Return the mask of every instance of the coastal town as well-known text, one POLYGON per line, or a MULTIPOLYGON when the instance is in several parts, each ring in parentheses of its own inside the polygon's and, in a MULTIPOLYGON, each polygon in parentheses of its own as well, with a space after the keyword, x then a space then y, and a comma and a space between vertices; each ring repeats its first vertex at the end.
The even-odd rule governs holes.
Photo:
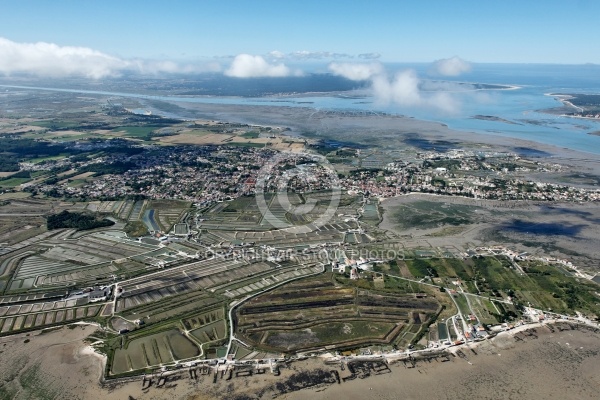
MULTIPOLYGON (((283 182, 287 189, 300 192, 331 189, 334 184, 346 191, 385 198, 411 193, 428 193, 481 199, 584 202, 600 200, 600 189, 589 189, 527 179, 527 174, 543 172, 561 172, 561 165, 527 159, 515 154, 454 149, 443 152, 415 152, 402 159, 393 159, 394 155, 378 153, 371 154, 347 148, 333 150, 326 155, 327 165, 323 164, 308 151, 278 154, 278 168, 269 171, 269 180, 283 182), (357 167, 343 172, 337 172, 338 163, 354 163, 357 167), (290 169, 300 167, 292 184, 286 177, 290 169), (319 179, 334 170, 339 179, 319 179), (376 166, 372 166, 372 158, 378 159, 376 166)), ((268 148, 215 146, 190 146, 164 147, 138 145, 136 155, 118 154, 82 161, 75 157, 32 163, 20 163, 21 170, 47 174, 46 178, 21 184, 21 190, 53 197, 87 200, 115 199, 128 196, 155 199, 180 199, 203 205, 256 193, 256 182, 267 174, 262 167, 272 161, 277 152, 268 148)), ((74 144, 75 148, 85 147, 89 151, 123 145, 122 141, 74 144)))

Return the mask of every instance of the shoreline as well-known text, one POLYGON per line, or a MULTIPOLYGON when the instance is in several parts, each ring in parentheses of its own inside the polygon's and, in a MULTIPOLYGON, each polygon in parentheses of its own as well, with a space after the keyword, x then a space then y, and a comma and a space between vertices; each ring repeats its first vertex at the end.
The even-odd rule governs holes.
MULTIPOLYGON (((5 343, 3 359, 10 363, 12 359, 30 358, 30 352, 35 349, 35 357, 26 362, 24 373, 42 368, 45 372, 37 376, 40 383, 47 386, 48 393, 55 393, 67 398, 120 400, 129 397, 138 398, 202 400, 209 399, 252 399, 281 398, 290 400, 307 398, 322 399, 336 399, 340 397, 351 399, 375 398, 385 400, 396 399, 399 392, 409 399, 441 394, 440 387, 452 386, 453 390, 444 397, 450 399, 465 398, 456 389, 471 381, 473 394, 486 394, 485 398, 502 399, 515 398, 499 395, 495 384, 475 378, 491 373, 509 374, 500 383, 518 384, 538 379, 541 369, 552 375, 564 370, 563 364, 569 365, 574 374, 584 372, 591 376, 600 371, 600 329, 574 320, 552 320, 544 322, 525 324, 499 333, 488 339, 447 348, 396 354, 386 358, 374 356, 340 360, 330 357, 312 357, 282 364, 280 376, 271 373, 246 375, 243 368, 230 379, 219 373, 220 378, 213 380, 213 374, 198 373, 195 379, 186 367, 163 374, 167 382, 157 388, 159 375, 144 375, 112 380, 103 378, 103 356, 95 352, 84 340, 95 333, 91 326, 66 327, 42 334, 38 330, 29 334, 30 343, 22 342, 25 335, 1 338, 0 343, 5 343), (370 363, 381 365, 363 377, 360 371, 354 378, 348 365, 352 364, 359 370, 370 363), (326 377, 335 370, 339 384, 326 377), (512 376, 514 368, 518 369, 519 376, 512 376), (575 365, 572 359, 576 354, 579 360, 575 365), (556 365, 556 360, 563 360, 561 365, 556 365), (428 385, 434 381, 441 385, 428 385), (101 372, 100 378, 94 371, 101 372)), ((593 399, 590 394, 600 390, 600 378, 589 386, 580 385, 578 390, 561 397, 567 399, 593 399)), ((544 386, 554 390, 560 390, 561 381, 555 377, 544 386)), ((587 375, 584 383, 590 384, 587 375)))
MULTIPOLYGON (((574 105, 570 100, 575 98, 575 96, 568 94, 564 94, 544 93, 545 97, 546 96, 552 97, 561 102, 564 106, 576 109, 577 111, 582 113, 586 111, 584 108, 574 105)), ((600 122, 600 118, 575 115, 564 114, 558 114, 559 118, 560 117, 579 119, 600 122)), ((551 115, 558 115, 548 111, 553 109, 551 109, 539 110, 551 115)))
MULTIPOLYGON (((345 92, 314 92, 302 94, 291 94, 257 97, 253 99, 265 99, 265 105, 242 104, 233 102, 208 102, 216 99, 243 100, 251 97, 202 95, 187 96, 175 96, 155 94, 142 94, 122 92, 100 91, 84 89, 72 89, 0 84, 1 87, 29 90, 36 90, 91 94, 99 96, 115 96, 135 99, 143 103, 144 100, 154 100, 176 105, 187 110, 192 110, 211 114, 210 119, 224 121, 241 117, 245 123, 257 125, 289 125, 294 123, 290 120, 278 121, 269 121, 269 114, 276 119, 292 110, 300 114, 304 113, 315 114, 325 111, 344 118, 345 111, 337 109, 321 109, 315 108, 310 104, 301 104, 297 107, 269 104, 269 99, 298 97, 296 98, 310 97, 318 94, 318 97, 335 96, 345 92), (266 110, 265 117, 255 115, 251 116, 245 115, 248 108, 260 109, 259 115, 266 110), (272 108, 280 108, 278 113, 273 112, 272 108), (203 101, 194 102, 190 101, 195 98, 203 101)), ((392 114, 384 114, 374 111, 368 111, 376 114, 377 118, 402 118, 403 122, 411 121, 412 132, 418 132, 425 137, 435 137, 437 132, 449 139, 459 139, 468 138, 468 142, 510 147, 516 143, 534 148, 541 148, 557 154, 567 153, 581 153, 580 158, 588 154, 596 156, 600 153, 589 152, 582 149, 576 149, 509 135, 504 135, 492 132, 476 132, 471 130, 450 128, 445 124, 432 119, 424 120, 396 113, 392 114), (431 129, 435 124, 444 127, 446 132, 441 132, 437 129, 433 128, 431 133, 423 134, 422 132, 431 129), (417 124, 422 124, 422 129, 418 128, 417 124)), ((163 111, 153 106, 147 106, 153 113, 170 117, 176 117, 184 121, 199 118, 179 115, 169 111, 163 111)), ((523 87, 514 85, 502 85, 508 88, 476 89, 472 91, 489 90, 515 90, 523 87)), ((380 121, 368 125, 375 129, 379 128, 380 121)), ((560 97, 551 93, 544 94, 557 98, 560 97)), ((596 120, 591 118, 583 117, 587 120, 596 120)), ((302 122, 308 122, 309 116, 302 122)), ((302 128, 298 127, 297 131, 301 132, 302 128)), ((322 125, 315 130, 323 129, 322 125)), ((332 125, 327 124, 329 130, 332 125)))
POLYGON ((340 398, 353 399, 373 398, 383 400, 390 400, 399 398, 418 399, 428 397, 436 397, 448 399, 465 399, 464 391, 475 397, 490 399, 540 398, 555 397, 566 399, 594 399, 600 387, 600 379, 589 379, 596 376, 600 367, 598 352, 598 332, 557 325, 549 329, 529 326, 525 331, 495 338, 464 349, 448 360, 438 359, 416 361, 414 366, 398 363, 392 364, 390 373, 371 376, 365 380, 358 379, 338 385, 333 384, 326 387, 292 393, 286 399, 294 400, 309 397, 315 399, 335 399, 340 398))
MULTIPOLYGON (((423 120, 401 114, 375 114, 354 110, 318 109, 311 107, 297 107, 267 104, 263 105, 203 103, 179 102, 174 99, 166 101, 176 104, 190 113, 195 113, 194 117, 186 116, 181 118, 206 118, 214 120, 244 123, 253 125, 284 126, 292 128, 289 135, 306 139, 329 139, 341 141, 346 140, 360 145, 365 137, 354 132, 370 129, 384 135, 394 135, 393 141, 402 144, 407 135, 416 135, 422 139, 435 141, 444 140, 455 144, 454 147, 469 146, 497 146, 511 150, 518 147, 540 150, 550 154, 552 158, 588 159, 597 157, 600 153, 571 148, 543 142, 490 132, 484 133, 467 130, 460 130, 450 127, 445 123, 433 120, 423 120), (312 135, 305 135, 308 131, 312 135)), ((156 113, 162 112, 155 108, 156 113)))

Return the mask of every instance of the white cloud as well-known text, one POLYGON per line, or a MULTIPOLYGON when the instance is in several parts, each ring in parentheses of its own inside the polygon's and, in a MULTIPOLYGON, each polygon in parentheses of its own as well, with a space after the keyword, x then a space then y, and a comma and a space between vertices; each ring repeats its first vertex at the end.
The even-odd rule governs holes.
POLYGON ((423 90, 423 82, 413 70, 405 70, 399 72, 391 79, 384 74, 376 75, 372 78, 372 84, 371 88, 376 101, 385 104, 394 104, 406 107, 413 107, 426 108, 447 114, 455 114, 459 112, 461 107, 461 103, 457 98, 447 91, 439 90, 429 92, 423 90))
POLYGON ((355 55, 344 53, 339 53, 328 51, 307 51, 309 50, 294 51, 289 53, 285 53, 277 50, 274 50, 264 55, 264 59, 275 61, 290 60, 297 61, 320 60, 327 60, 352 59, 359 58, 365 60, 375 60, 382 56, 378 53, 366 53, 355 55))
POLYGON ((128 61, 127 70, 128 69, 145 74, 151 74, 170 73, 174 74, 187 73, 221 72, 222 68, 221 65, 217 61, 193 63, 182 64, 171 61, 161 60, 135 60, 133 61, 128 61))
POLYGON ((381 54, 373 52, 371 53, 363 53, 358 55, 358 58, 365 59, 377 59, 381 57, 381 54))
POLYGON ((415 72, 411 70, 407 70, 397 73, 394 78, 390 80, 386 75, 377 75, 373 78, 372 85, 375 97, 379 102, 390 103, 394 103, 405 106, 416 106, 422 104, 422 99, 419 87, 419 80, 415 72))
POLYGON ((445 76, 457 76, 463 73, 469 72, 471 69, 471 65, 466 61, 456 56, 445 59, 441 59, 434 62, 432 69, 434 73, 445 76))
POLYGON ((286 58, 286 56, 283 52, 275 50, 268 53, 268 57, 279 60, 282 59, 286 58))
POLYGON ((343 53, 338 53, 326 51, 310 51, 305 50, 301 51, 296 51, 289 54, 290 59, 303 60, 308 60, 312 59, 317 60, 326 59, 353 58, 353 56, 349 54, 343 53))
POLYGON ((384 73, 383 66, 379 63, 331 63, 328 67, 331 72, 335 75, 341 76, 348 79, 356 81, 362 81, 370 79, 374 76, 384 73))
POLYGON ((42 42, 32 43, 19 43, 0 37, 0 74, 7 75, 24 73, 32 75, 50 77, 81 76, 96 79, 120 75, 122 72, 129 71, 147 74, 169 73, 216 72, 221 70, 220 65, 215 62, 181 65, 172 61, 150 60, 127 60, 116 57, 85 47, 61 46, 51 43, 42 42))
POLYGON ((300 72, 292 70, 282 63, 276 64, 269 63, 260 55, 240 54, 235 57, 229 68, 225 71, 225 75, 232 77, 242 78, 263 77, 284 77, 294 75, 300 75, 300 72))
POLYGON ((49 76, 57 76, 78 75, 96 79, 112 75, 117 71, 126 67, 127 63, 121 59, 84 47, 60 46, 55 44, 42 42, 32 43, 17 43, 0 37, 0 73, 6 74, 21 73, 49 76))
POLYGON ((448 82, 422 81, 414 70, 409 69, 398 72, 390 77, 381 63, 331 63, 328 68, 335 74, 353 80, 370 82, 370 89, 375 102, 386 105, 395 105, 403 107, 411 107, 426 108, 436 112, 451 114, 458 113, 461 107, 461 101, 456 97, 455 92, 463 92, 467 90, 459 84, 448 82))

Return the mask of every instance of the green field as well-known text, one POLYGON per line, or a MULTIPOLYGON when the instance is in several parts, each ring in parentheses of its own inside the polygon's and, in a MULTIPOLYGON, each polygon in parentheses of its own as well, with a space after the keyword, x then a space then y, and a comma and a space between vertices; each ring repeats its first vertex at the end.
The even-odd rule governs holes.
POLYGON ((147 138, 151 133, 157 129, 162 128, 159 126, 123 126, 112 129, 112 132, 118 133, 119 132, 125 132, 127 137, 138 138, 147 138))
MULTIPOLYGON (((431 259, 417 259, 404 261, 413 277, 419 279, 429 275, 438 276, 448 284, 451 279, 460 278, 465 289, 471 293, 493 298, 506 298, 511 295, 517 302, 526 305, 530 303, 532 307, 563 313, 572 313, 578 311, 600 315, 600 296, 594 293, 600 292, 600 287, 590 281, 579 279, 566 275, 564 270, 539 262, 520 262, 526 274, 521 274, 514 268, 509 260, 503 257, 479 256, 464 260, 453 258, 431 259)), ((492 316, 488 312, 494 310, 491 305, 480 304, 480 313, 482 318, 489 321, 492 316)))
POLYGON ((28 160, 28 162, 34 163, 35 164, 40 163, 44 161, 57 160, 63 159, 69 156, 69 154, 65 153, 54 156, 42 157, 41 157, 28 160))
POLYGON ((494 306, 491 301, 479 297, 473 296, 469 296, 469 300, 472 308, 471 310, 476 316, 481 323, 486 324, 494 324, 499 322, 495 316, 499 314, 497 309, 494 306))
POLYGON ((0 194, 0 200, 19 199, 21 199, 26 198, 31 196, 31 193, 25 192, 13 192, 15 193, 7 192, 9 193, 4 193, 0 194))
POLYGON ((342 342, 355 339, 376 337, 381 338, 385 337, 396 325, 392 322, 388 323, 369 321, 356 320, 356 321, 349 320, 342 322, 330 322, 312 326, 311 329, 322 343, 331 343, 342 342))
POLYGON ((370 273, 357 280, 351 280, 341 274, 332 275, 328 273, 311 279, 297 281, 256 297, 240 307, 237 312, 239 337, 248 344, 271 351, 299 351, 321 346, 335 345, 345 347, 361 346, 376 343, 389 345, 413 327, 416 333, 442 309, 438 296, 450 301, 445 294, 418 284, 386 276, 384 282, 374 282, 370 273), (415 290, 428 294, 418 297, 413 294, 415 290))
POLYGON ((68 182, 68 186, 71 187, 78 187, 82 186, 88 182, 86 179, 73 179, 68 182))
POLYGON ((412 275, 416 278, 420 278, 431 275, 435 276, 437 272, 437 268, 439 268, 439 264, 437 260, 413 259, 415 260, 404 260, 407 266, 412 275))
POLYGON ((266 147, 266 145, 262 143, 244 142, 229 142, 225 145, 229 146, 240 147, 255 147, 259 148, 266 147))
POLYGON ((359 320, 349 319, 344 321, 326 322, 313 325, 309 328, 301 330, 277 330, 269 331, 265 343, 276 348, 285 348, 289 350, 315 346, 325 346, 335 344, 353 343, 368 342, 375 339, 383 340, 397 325, 392 322, 387 323, 368 320, 359 320))
POLYGON ((135 339, 129 342, 122 348, 116 350, 112 362, 111 370, 113 374, 119 374, 133 370, 137 370, 144 369, 148 367, 166 363, 170 363, 176 360, 194 357, 201 353, 195 344, 175 329, 170 330, 150 335, 135 339))
POLYGON ((214 310, 210 311, 184 319, 182 323, 185 328, 189 330, 200 327, 205 326, 224 319, 225 314, 225 310, 221 308, 214 310))
POLYGON ((259 137, 260 133, 261 132, 253 131, 248 131, 241 135, 240 136, 244 138, 251 139, 255 139, 259 137))
POLYGON ((9 179, 0 180, 0 187, 15 187, 28 182, 32 180, 29 178, 7 178, 9 179))
POLYGON ((468 306, 467 300, 466 299, 464 295, 460 293, 455 293, 457 294, 452 295, 455 301, 459 308, 461 314, 466 318, 471 312, 468 306))
POLYGON ((220 320, 190 331, 190 334, 200 342, 202 343, 206 343, 223 339, 227 338, 227 328, 225 320, 220 320))
POLYGON ((39 121, 35 122, 31 122, 29 125, 47 128, 52 129, 64 129, 75 128, 79 126, 79 122, 75 121, 39 121))

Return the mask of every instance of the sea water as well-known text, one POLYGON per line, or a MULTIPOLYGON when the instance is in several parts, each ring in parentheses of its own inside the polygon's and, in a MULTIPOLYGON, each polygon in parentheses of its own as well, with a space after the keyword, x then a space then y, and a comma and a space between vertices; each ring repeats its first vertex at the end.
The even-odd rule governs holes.
MULTIPOLYGON (((516 86, 514 90, 477 90, 447 93, 455 108, 450 112, 427 105, 404 105, 383 103, 368 94, 363 98, 354 98, 350 96, 311 96, 286 97, 287 102, 280 105, 309 106, 317 109, 356 110, 399 114, 419 119, 439 122, 448 125, 451 129, 517 138, 596 154, 600 154, 600 137, 588 133, 600 131, 600 120, 569 117, 543 112, 543 110, 562 106, 561 102, 548 94, 555 93, 571 94, 580 93, 600 94, 600 66, 592 65, 525 65, 486 64, 474 66, 471 73, 453 79, 460 82, 483 83, 516 86), (472 118, 479 115, 494 117, 498 120, 472 118)), ((246 103, 259 104, 266 100, 262 99, 246 99, 246 103)), ((425 71, 419 71, 417 66, 417 74, 427 77, 425 71)), ((271 104, 276 105, 280 99, 272 99, 271 104)), ((423 98, 435 94, 429 93, 422 93, 423 98)))
MULTIPOLYGON (((547 113, 541 110, 562 106, 559 100, 547 94, 554 93, 572 94, 581 93, 600 94, 600 65, 488 64, 474 64, 470 72, 454 78, 431 76, 428 64, 391 64, 386 66, 389 76, 408 69, 414 70, 423 83, 434 81, 481 83, 516 86, 514 90, 454 90, 445 92, 451 111, 428 104, 427 99, 440 93, 423 91, 421 103, 411 105, 381 102, 369 89, 368 85, 362 84, 363 88, 355 91, 347 91, 348 84, 340 86, 341 92, 311 94, 319 85, 306 88, 309 93, 261 96, 259 90, 256 97, 197 96, 170 96, 97 91, 93 90, 37 88, 41 89, 132 97, 173 102, 185 102, 265 106, 308 107, 317 110, 337 110, 397 114, 424 120, 440 122, 455 130, 517 138, 600 155, 600 137, 589 133, 600 131, 600 120, 569 117, 547 113), (472 118, 479 115, 493 117, 497 120, 472 118)), ((270 78, 278 80, 277 87, 285 89, 285 79, 293 80, 298 78, 270 78)), ((216 74, 213 79, 233 80, 216 74)), ((321 83, 328 78, 324 75, 318 78, 321 83)), ((338 82, 340 78, 331 76, 332 81, 338 82)), ((297 89, 298 82, 288 85, 297 89)), ((337 87, 333 83, 325 86, 332 88, 337 87)))
MULTIPOLYGON (((561 102, 548 94, 554 93, 573 94, 579 93, 600 94, 600 65, 488 64, 475 64, 470 73, 451 79, 444 77, 433 77, 428 74, 429 65, 421 64, 406 65, 396 64, 388 67, 389 75, 408 69, 413 69, 423 82, 434 81, 464 82, 514 86, 512 90, 494 89, 454 91, 446 93, 452 104, 452 110, 448 111, 429 105, 426 99, 439 93, 422 91, 423 103, 415 105, 405 105, 381 102, 368 88, 355 91, 326 94, 301 93, 296 95, 253 97, 190 97, 180 101, 224 104, 261 105, 296 107, 309 107, 318 110, 332 110, 357 111, 396 114, 442 123, 455 130, 517 138, 600 155, 600 137, 589 133, 600 131, 600 120, 569 117, 548 113, 543 110, 562 106, 561 102), (479 115, 494 117, 498 120, 472 118, 479 115)), ((173 102, 174 97, 162 98, 173 102)))

